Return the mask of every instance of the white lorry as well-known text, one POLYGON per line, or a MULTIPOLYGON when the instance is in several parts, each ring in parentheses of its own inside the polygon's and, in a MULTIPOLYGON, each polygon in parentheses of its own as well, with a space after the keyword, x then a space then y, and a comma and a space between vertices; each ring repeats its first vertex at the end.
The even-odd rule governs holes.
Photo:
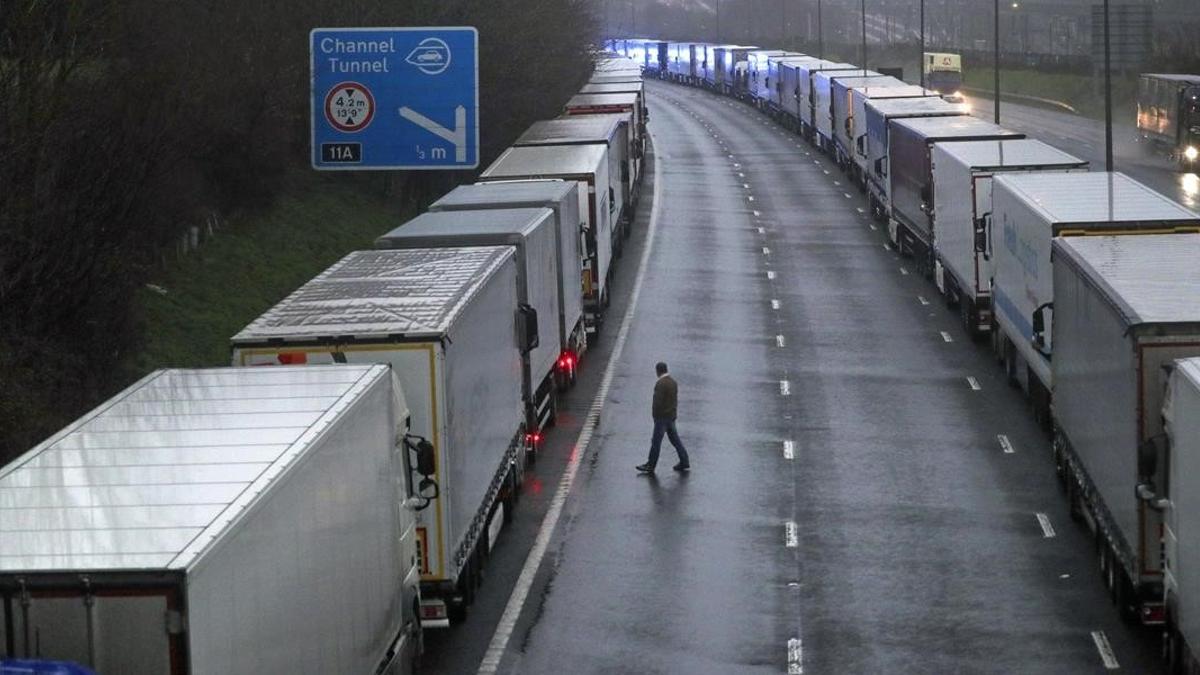
POLYGON ((1134 235, 1200 231, 1200 216, 1123 174, 1099 172, 1038 172, 995 176, 992 183, 992 219, 984 226, 989 232, 994 268, 992 295, 996 328, 993 332, 993 346, 1004 363, 1009 380, 1020 385, 1032 400, 1035 417, 1044 425, 1050 422, 1051 394, 1054 390, 1051 363, 1055 343, 1053 314, 1056 300, 1051 251, 1053 238, 1085 235, 1122 234, 1134 235))
POLYGON ((837 68, 813 72, 812 79, 810 123, 814 131, 814 142, 824 153, 834 156, 835 129, 834 124, 834 97, 839 93, 846 99, 846 89, 836 87, 837 83, 844 81, 856 82, 856 87, 873 83, 893 82, 897 84, 902 84, 899 80, 865 69, 842 70, 837 68))
POLYGON ((0 625, 0 657, 59 660, 77 663, 104 674, 153 675, 292 673, 410 673, 421 643, 415 509, 424 503, 415 488, 433 458, 407 437, 405 396, 387 366, 344 365, 302 368, 162 370, 151 373, 0 470, 0 625))
MULTIPOLYGON (((937 93, 914 85, 907 85, 898 80, 876 85, 860 85, 847 89, 848 100, 845 104, 845 113, 839 114, 835 112, 838 135, 835 142, 839 161, 862 190, 866 190, 867 145, 866 106, 868 101, 875 100, 937 97, 937 93)), ((838 96, 834 101, 835 111, 843 104, 838 96)))
POLYGON ((924 117, 946 117, 963 115, 961 109, 938 98, 873 98, 866 102, 864 119, 866 128, 865 157, 860 167, 865 177, 871 214, 879 222, 886 223, 891 217, 891 182, 889 178, 889 165, 891 120, 924 117))
MULTIPOLYGON (((1094 532, 1103 580, 1122 612, 1147 624, 1163 624, 1163 511, 1170 500, 1180 499, 1171 512, 1192 502, 1189 479, 1176 474, 1180 461, 1185 470, 1195 458, 1164 452, 1160 442, 1168 367, 1177 359, 1200 355, 1200 234, 1070 236, 1054 239, 1052 252, 1055 306, 1051 323, 1035 325, 1032 340, 1039 345, 1052 328, 1054 335, 1054 457, 1067 486, 1071 508, 1094 532), (1165 480, 1169 472, 1176 480, 1165 480)), ((1087 190, 1076 195, 1087 199, 1087 190)))
POLYGON ((521 351, 522 396, 525 404, 526 449, 531 459, 536 456, 544 430, 555 421, 557 384, 555 377, 560 357, 558 323, 553 320, 559 309, 559 278, 555 216, 546 207, 496 210, 431 212, 422 214, 376 239, 376 249, 434 249, 488 246, 511 246, 515 251, 517 300, 520 306, 532 310, 531 316, 539 317, 536 323, 536 343, 530 349, 521 351))
POLYGON ((524 422, 520 357, 536 340, 536 324, 518 302, 516 256, 511 246, 365 251, 351 253, 285 298, 232 338, 234 365, 242 366, 282 364, 389 363, 401 381, 411 413, 411 434, 432 443, 436 456, 429 488, 435 491, 429 508, 418 513, 417 536, 422 586, 422 619, 427 626, 444 626, 465 613, 481 580, 481 568, 506 519, 510 517, 523 476, 524 422))
POLYGON ((973 337, 992 328, 992 245, 985 226, 992 214, 992 180, 995 175, 1012 172, 1088 170, 1088 163, 1036 139, 961 141, 938 143, 932 149, 933 221, 935 257, 934 282, 948 302, 957 306, 965 329, 973 337))
POLYGON ((585 320, 588 333, 594 333, 599 329, 609 302, 608 285, 612 275, 614 227, 613 222, 616 210, 615 191, 610 187, 608 154, 605 146, 592 145, 520 147, 509 148, 479 176, 484 183, 530 179, 558 179, 577 182, 586 193, 587 199, 582 206, 586 212, 583 281, 585 320))
MULTIPOLYGON (((588 347, 583 315, 582 260, 583 241, 587 216, 585 209, 587 204, 586 192, 574 181, 550 180, 523 180, 509 182, 487 183, 459 186, 430 205, 429 212, 474 211, 494 209, 547 208, 554 212, 556 224, 558 285, 557 340, 559 355, 557 366, 560 387, 572 386, 576 380, 578 365, 588 347)), ((548 320, 543 314, 539 321, 548 320)))
MULTIPOLYGON (((1162 412, 1167 453, 1166 502, 1164 533, 1165 554, 1163 575, 1168 673, 1196 673, 1200 668, 1197 652, 1200 647, 1200 518, 1200 492, 1194 482, 1200 474, 1200 357, 1177 360, 1171 369, 1162 412)), ((1200 293, 1193 290, 1193 298, 1200 293)))

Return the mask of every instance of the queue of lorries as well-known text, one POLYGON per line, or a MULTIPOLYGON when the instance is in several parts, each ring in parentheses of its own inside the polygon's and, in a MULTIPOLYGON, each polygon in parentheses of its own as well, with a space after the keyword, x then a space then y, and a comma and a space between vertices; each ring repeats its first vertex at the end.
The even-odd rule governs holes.
POLYGON ((588 83, 556 119, 536 122, 471 184, 454 188, 420 215, 379 236, 373 250, 351 252, 231 337, 232 368, 154 371, 0 470, 0 664, 33 669, 36 661, 62 661, 106 674, 271 673, 407 673, 418 668, 423 630, 461 620, 483 577, 483 569, 517 503, 527 462, 535 461, 547 429, 555 423, 558 397, 572 386, 594 338, 604 325, 617 263, 630 232, 642 182, 647 114, 641 68, 626 59, 603 58, 588 83))
POLYGON ((1048 444, 1074 514, 1093 532, 1101 577, 1123 617, 1162 628, 1172 671, 1200 673, 1200 472, 1200 323, 1200 215, 1123 174, 1090 171, 1088 163, 1037 140, 973 117, 957 95, 946 96, 861 67, 782 50, 744 46, 632 39, 610 41, 608 49, 639 63, 650 77, 701 87, 746 101, 801 135, 838 162, 868 196, 873 218, 887 225, 888 241, 936 285, 948 305, 958 308, 965 330, 974 338, 987 338, 1009 381, 1029 395, 1034 416, 1051 434, 1048 444))

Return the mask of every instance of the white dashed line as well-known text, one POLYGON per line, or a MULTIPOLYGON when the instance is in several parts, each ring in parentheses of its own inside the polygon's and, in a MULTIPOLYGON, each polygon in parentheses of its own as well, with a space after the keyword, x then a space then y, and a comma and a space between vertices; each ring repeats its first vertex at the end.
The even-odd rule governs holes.
POLYGON ((1047 514, 1040 512, 1035 514, 1043 532, 1044 538, 1052 538, 1056 536, 1056 534, 1047 514))
MULTIPOLYGON (((868 223, 868 227, 873 231, 877 231, 877 227, 874 224, 870 223, 868 223)), ((884 246, 885 250, 890 250, 890 248, 885 244, 884 246)))
POLYGON ((755 198, 752 196, 748 196, 747 199, 751 202, 755 201, 755 198))
POLYGON ((824 174, 826 175, 830 175, 830 171, 829 170, 825 170, 823 169, 824 174))
POLYGON ((1015 454, 1015 448, 1009 438, 1003 434, 997 435, 997 439, 1001 447, 1004 454, 1015 454))
POLYGON ((844 193, 845 198, 847 199, 851 199, 852 197, 850 193, 844 193))
POLYGON ((768 280, 774 280, 776 277, 776 273, 773 271, 767 271, 766 275, 768 280))
POLYGON ((977 379, 973 376, 970 376, 965 379, 973 391, 981 391, 981 386, 977 379))
POLYGON ((776 336, 776 343, 779 348, 784 348, 786 345, 786 339, 784 335, 781 334, 776 336))
POLYGON ((794 460, 794 441, 790 440, 784 440, 782 443, 782 450, 783 458, 789 460, 794 460))
POLYGON ((769 247, 762 247, 762 253, 765 257, 766 256, 770 255, 771 251, 769 247))
POLYGON ((789 548, 794 548, 798 547, 798 529, 796 523, 793 521, 786 521, 785 526, 785 546, 789 548))
POLYGON ((953 342, 953 339, 949 332, 945 331, 941 331, 940 334, 944 342, 949 343, 953 342))
POLYGON ((790 396, 791 390, 790 385, 790 381, 785 379, 779 381, 779 385, 780 395, 785 396, 790 396))
MULTIPOLYGON (((882 248, 886 251, 890 252, 890 247, 885 243, 886 244, 882 244, 882 248)), ((872 226, 872 229, 874 229, 874 226, 872 226)))
POLYGON ((761 217, 761 212, 756 210, 753 210, 752 213, 755 217, 761 217))
POLYGON ((781 304, 779 300, 775 299, 771 299, 771 306, 773 310, 778 310, 781 308, 781 304))
POLYGON ((765 228, 761 227, 758 227, 757 230, 759 234, 765 234, 765 228))
POLYGON ((747 183, 743 183, 743 188, 748 190, 750 189, 750 185, 747 183))
POLYGON ((899 270, 901 274, 907 276, 909 273, 907 269, 903 267, 900 267, 899 270))
POLYGON ((919 302, 922 306, 926 306, 930 305, 930 303, 927 299, 920 295, 917 296, 919 302))
POLYGON ((802 654, 802 643, 800 638, 790 638, 787 643, 788 661, 788 675, 803 675, 802 654))
POLYGON ((841 184, 839 181, 835 180, 833 182, 834 187, 835 186, 841 186, 841 184))
POLYGON ((866 212, 864 208, 860 207, 856 207, 856 210, 861 214, 865 214, 866 212))
POLYGON ((1108 639, 1103 631, 1092 631, 1091 636, 1094 643, 1106 669, 1111 670, 1116 670, 1120 668, 1114 652, 1108 639))

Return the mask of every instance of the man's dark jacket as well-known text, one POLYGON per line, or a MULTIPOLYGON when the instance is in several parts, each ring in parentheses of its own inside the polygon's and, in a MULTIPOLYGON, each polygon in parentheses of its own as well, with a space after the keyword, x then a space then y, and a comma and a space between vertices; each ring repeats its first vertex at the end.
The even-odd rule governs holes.
POLYGON ((678 389, 676 381, 668 375, 664 375, 657 380, 654 389, 652 409, 653 418, 664 418, 674 420, 677 416, 677 397, 678 389))

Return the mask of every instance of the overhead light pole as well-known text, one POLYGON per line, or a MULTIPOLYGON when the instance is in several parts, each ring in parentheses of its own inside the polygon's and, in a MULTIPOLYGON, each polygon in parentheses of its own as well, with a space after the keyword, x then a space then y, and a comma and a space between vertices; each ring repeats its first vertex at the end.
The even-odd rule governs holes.
POLYGON ((1001 116, 1000 73, 1000 0, 994 0, 994 113, 994 123, 999 125, 1001 116))
POLYGON ((1113 144, 1112 86, 1111 77, 1110 29, 1110 0, 1104 0, 1103 6, 1104 16, 1103 26, 1104 34, 1105 102, 1105 113, 1106 171, 1110 172, 1114 171, 1113 144))
POLYGON ((822 0, 817 0, 817 16, 818 58, 823 58, 823 33, 822 10, 822 0))
POLYGON ((862 68, 867 69, 867 36, 866 27, 865 0, 861 0, 861 6, 860 10, 861 16, 862 44, 862 68))
POLYGON ((920 36, 920 48, 919 52, 920 66, 920 85, 925 88, 926 82, 925 67, 926 39, 925 26, 926 28, 925 13, 925 0, 920 0, 920 9, 919 16, 920 28, 919 32, 920 36))

